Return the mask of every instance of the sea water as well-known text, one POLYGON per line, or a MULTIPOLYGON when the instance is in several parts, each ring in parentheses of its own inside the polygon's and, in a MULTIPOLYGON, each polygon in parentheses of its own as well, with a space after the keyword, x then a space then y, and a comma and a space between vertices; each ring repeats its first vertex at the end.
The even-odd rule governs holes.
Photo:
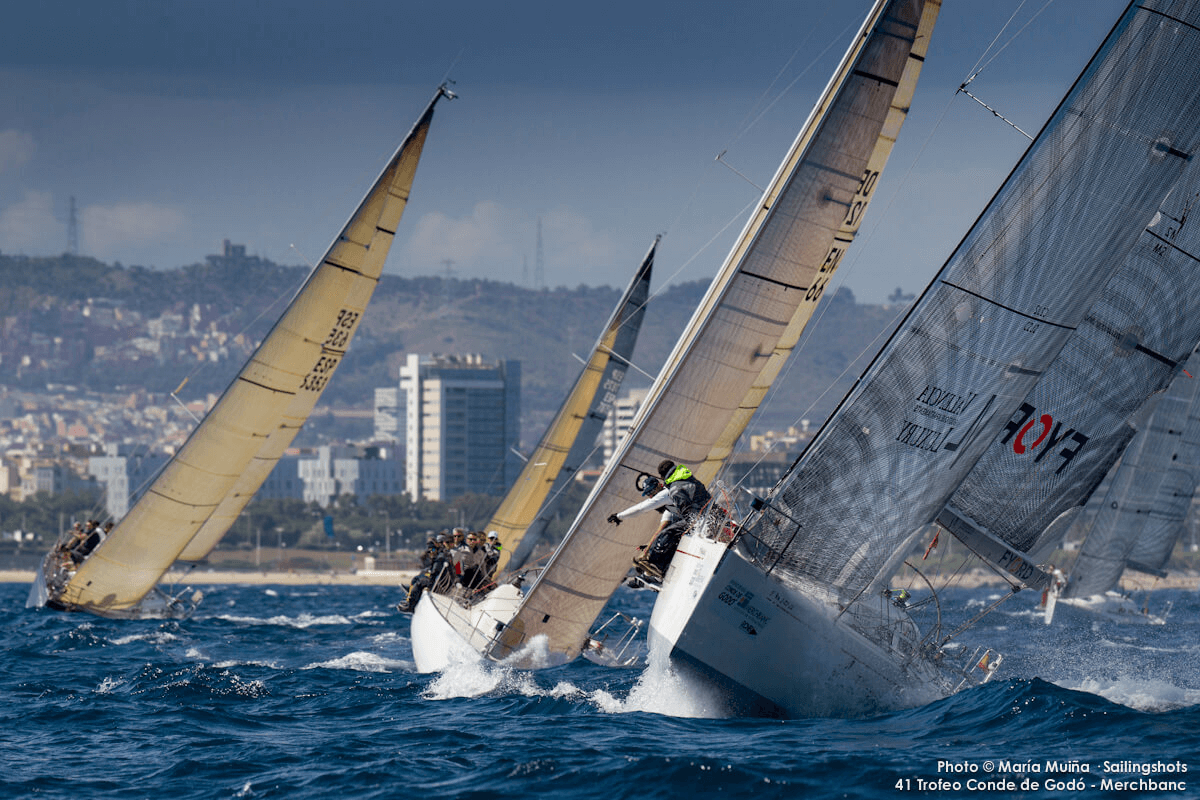
MULTIPOLYGON (((430 676, 414 672, 406 617, 394 609, 401 592, 387 587, 210 586, 196 615, 184 621, 121 621, 23 608, 27 586, 0 583, 0 797, 77 798, 462 798, 507 797, 615 798, 788 797, 820 798, 981 797, 1200 797, 1200 599, 1191 591, 1163 590, 1149 594, 1150 611, 1173 604, 1164 626, 1100 618, 1060 604, 1054 625, 1045 626, 1029 592, 1016 594, 971 630, 965 644, 988 644, 1006 654, 994 681, 920 708, 859 719, 772 720, 715 718, 704 695, 654 664, 612 669, 582 660, 536 673, 470 663, 430 676)), ((609 608, 648 618, 653 594, 621 589, 609 608)), ((949 592, 942 601, 982 609, 1003 594, 993 587, 949 592)))

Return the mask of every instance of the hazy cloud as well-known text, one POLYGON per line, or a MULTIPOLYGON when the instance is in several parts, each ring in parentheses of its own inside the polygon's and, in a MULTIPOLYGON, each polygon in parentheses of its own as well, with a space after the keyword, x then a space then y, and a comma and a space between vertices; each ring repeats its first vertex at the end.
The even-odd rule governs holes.
POLYGON ((144 244, 163 240, 178 233, 183 227, 184 215, 178 210, 149 203, 131 203, 106 206, 86 206, 81 213, 81 251, 101 259, 120 259, 128 249, 144 244))
POLYGON ((33 136, 29 133, 13 129, 0 130, 0 173, 16 168, 26 163, 31 159, 36 148, 33 136))
POLYGON ((65 224, 57 220, 54 214, 52 195, 48 192, 32 192, 27 192, 22 201, 0 210, 0 250, 7 252, 19 252, 33 254, 61 253, 66 250, 65 224))
MULTIPOLYGON (((443 270, 447 259, 453 261, 452 269, 459 277, 481 277, 506 281, 520 281, 526 264, 532 280, 536 259, 537 218, 491 201, 475 204, 470 216, 455 219, 441 213, 426 214, 416 222, 413 233, 402 248, 401 269, 419 274, 431 274, 443 270)), ((586 281, 590 269, 612 266, 616 249, 611 237, 597 231, 585 216, 569 210, 554 210, 541 216, 546 285, 573 285, 586 281)))

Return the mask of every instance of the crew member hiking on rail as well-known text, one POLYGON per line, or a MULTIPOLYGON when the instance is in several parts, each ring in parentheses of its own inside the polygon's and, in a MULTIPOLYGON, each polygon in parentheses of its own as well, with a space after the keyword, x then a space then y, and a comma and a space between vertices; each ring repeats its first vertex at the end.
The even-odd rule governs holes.
POLYGON ((662 480, 662 489, 654 493, 658 483, 652 476, 646 476, 643 487, 643 494, 653 494, 649 499, 609 516, 608 522, 619 525, 622 520, 644 511, 665 509, 660 524, 652 543, 638 548, 647 551, 645 556, 633 559, 639 571, 660 580, 666 572, 682 537, 692 523, 709 505, 711 496, 702 483, 694 477, 688 468, 665 458, 658 466, 658 472, 662 480))

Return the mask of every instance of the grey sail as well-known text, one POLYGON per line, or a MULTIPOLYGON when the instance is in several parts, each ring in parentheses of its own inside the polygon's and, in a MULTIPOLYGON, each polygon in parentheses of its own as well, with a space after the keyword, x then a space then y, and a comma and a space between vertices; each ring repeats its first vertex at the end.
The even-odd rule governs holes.
POLYGON ((1200 316, 1193 314, 1190 287, 1200 285, 1200 224, 1188 216, 1200 184, 1200 160, 1191 161, 1179 186, 1164 202, 1120 269, 1052 364, 951 500, 950 509, 957 525, 969 524, 1024 554, 1037 547, 1053 521, 1063 513, 1083 505, 1132 440, 1149 399, 1168 387, 1200 337, 1200 316))
POLYGON ((1200 473, 1200 410, 1196 402, 1200 394, 1200 380, 1192 377, 1200 367, 1200 356, 1194 354, 1154 405, 1152 417, 1125 451, 1082 544, 1061 596, 1082 597, 1101 594, 1116 587, 1127 566, 1151 572, 1163 569, 1183 528, 1200 473))
MULTIPOLYGON (((784 582, 816 582, 855 597, 880 577, 904 542, 935 517, 990 447, 1003 447, 1004 432, 1074 332, 1093 323, 1088 313, 1184 172, 1200 142, 1197 67, 1200 62, 1199 14, 1192 3, 1163 1, 1130 7, 1015 169, 879 356, 771 497, 769 509, 748 529, 766 571, 784 582)), ((1006 559, 1004 542, 989 537, 968 542, 1033 586, 1045 578, 1017 557, 1006 559)), ((972 539, 976 526, 948 524, 953 533, 972 539)), ((1188 350, 1164 348, 1172 362, 1188 350)), ((1043 459, 1056 470, 1065 459, 1043 459)), ((1014 508, 1010 498, 1004 498, 1003 511, 1014 508)), ((1041 450, 1025 453, 1031 463, 1041 450)))

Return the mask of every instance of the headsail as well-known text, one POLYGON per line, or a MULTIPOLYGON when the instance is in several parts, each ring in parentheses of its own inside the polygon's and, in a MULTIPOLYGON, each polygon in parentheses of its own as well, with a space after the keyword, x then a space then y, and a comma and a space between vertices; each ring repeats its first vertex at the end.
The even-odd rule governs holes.
POLYGON ((1195 352, 1155 404, 1152 416, 1124 453, 1074 563, 1062 597, 1082 597, 1101 594, 1115 588, 1128 564, 1147 572, 1163 569, 1183 529, 1200 474, 1200 381, 1194 377, 1200 369, 1200 357, 1195 352))
POLYGON ((610 514, 640 500, 633 479, 667 457, 693 466, 696 476, 705 482, 713 478, 806 324, 859 225, 910 104, 940 3, 936 0, 879 0, 863 25, 651 389, 623 445, 612 458, 562 544, 488 654, 497 659, 508 656, 531 637, 545 635, 554 658, 572 659, 584 648, 588 630, 627 571, 636 547, 647 539, 652 529, 636 518, 617 528, 604 521, 610 514))
MULTIPOLYGON (((769 574, 786 583, 813 580, 853 599, 881 579, 900 546, 934 517, 1008 423, 1100 295, 1187 166, 1200 141, 1200 84, 1193 78, 1200 48, 1196 8, 1166 0, 1130 8, 974 226, 866 373, 772 495, 769 507, 747 529, 769 574)), ((1017 557, 1006 564, 1024 581, 1035 577, 1017 557)))
POLYGON ((514 484, 489 522, 486 530, 495 530, 504 546, 496 568, 496 574, 521 567, 531 554, 555 509, 554 502, 590 454, 606 418, 611 411, 637 341, 649 292, 653 263, 659 240, 657 236, 637 272, 615 308, 578 379, 514 484))
POLYGON ((386 256, 410 193, 416 168, 438 98, 452 95, 441 87, 350 219, 257 350, 191 436, 102 545, 77 569, 53 601, 65 607, 117 617, 131 612, 177 558, 202 558, 228 529, 300 429, 344 355, 381 274, 386 256))

